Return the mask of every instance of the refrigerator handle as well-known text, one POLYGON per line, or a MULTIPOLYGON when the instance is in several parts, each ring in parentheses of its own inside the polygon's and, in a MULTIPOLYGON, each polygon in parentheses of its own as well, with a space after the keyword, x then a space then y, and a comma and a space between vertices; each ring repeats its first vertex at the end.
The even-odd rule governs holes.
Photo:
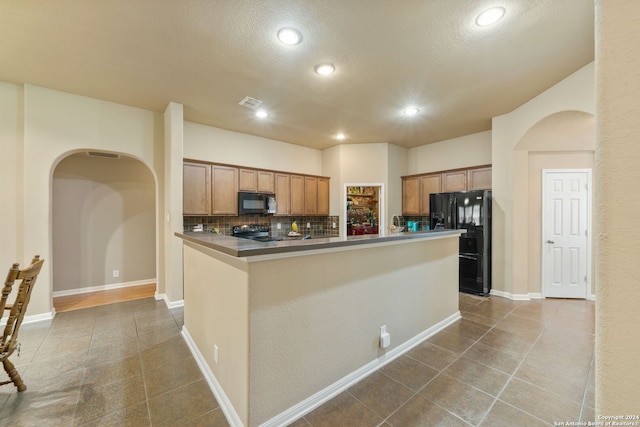
POLYGON ((458 229, 458 217, 457 204, 457 200, 454 196, 451 199, 451 212, 453 229, 458 229))

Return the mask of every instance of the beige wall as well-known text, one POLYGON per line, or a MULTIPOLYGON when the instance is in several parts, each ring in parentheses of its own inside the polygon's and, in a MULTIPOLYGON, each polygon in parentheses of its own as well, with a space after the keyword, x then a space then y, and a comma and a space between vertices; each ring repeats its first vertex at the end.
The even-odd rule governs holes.
POLYGON ((315 175, 322 175, 322 152, 318 150, 297 145, 222 129, 190 122, 184 122, 184 146, 183 153, 185 158, 252 167, 315 175))
POLYGON ((21 109, 22 97, 22 88, 16 85, 0 82, 0 147, 2 147, 2 156, 0 156, 0 199, 2 203, 0 207, 0 234, 3 242, 0 246, 0 267, 8 269, 12 263, 17 262, 21 264, 28 263, 31 258, 23 258, 22 251, 23 240, 22 231, 22 193, 17 190, 22 184, 22 174, 23 160, 21 144, 22 136, 21 121, 23 116, 18 113, 21 109))
POLYGON ((640 397, 638 389, 640 382, 640 365, 637 360, 640 353, 640 283, 637 266, 640 253, 640 229, 636 226, 640 221, 640 199, 637 195, 640 178, 640 121, 638 115, 640 108, 640 58, 638 52, 640 33, 640 1, 596 0, 596 72, 598 109, 596 171, 600 178, 597 182, 596 197, 598 234, 597 249, 596 362, 596 415, 640 415, 640 397))
POLYGON ((408 170, 406 174, 414 174, 482 165, 492 163, 491 141, 491 131, 487 131, 447 140, 412 148, 408 150, 408 170))
POLYGON ((149 169, 139 161, 124 157, 117 159, 88 156, 84 154, 75 154, 63 159, 56 167, 53 176, 52 202, 53 210, 52 228, 53 248, 53 291, 80 290, 84 288, 139 281, 156 282, 156 222, 155 183, 149 169), (112 272, 119 269, 119 278, 114 278, 112 272))
POLYGON ((589 122, 593 131, 593 119, 588 119, 595 114, 595 95, 594 64, 591 63, 525 104, 510 113, 493 119, 492 140, 493 239, 492 288, 516 296, 529 296, 529 250, 529 179, 537 179, 529 175, 529 151, 547 150, 559 137, 563 142, 562 148, 555 146, 553 150, 564 149, 568 151, 593 151, 593 137, 588 138, 589 122))
POLYGON ((10 153, 15 153, 14 161, 17 166, 0 169, 0 180, 5 192, 17 206, 16 210, 2 211, 0 221, 7 230, 16 229, 16 233, 4 250, 10 259, 3 262, 28 262, 35 253, 39 254, 46 260, 37 285, 34 289, 27 315, 46 315, 52 312, 52 184, 53 172, 59 161, 73 153, 90 149, 122 153, 139 160, 147 166, 154 177, 157 188, 162 186, 162 147, 163 135, 161 115, 151 112, 29 85, 20 86, 1 84, 0 89, 0 106, 7 115, 0 122, 0 133, 3 137, 3 149, 10 153))

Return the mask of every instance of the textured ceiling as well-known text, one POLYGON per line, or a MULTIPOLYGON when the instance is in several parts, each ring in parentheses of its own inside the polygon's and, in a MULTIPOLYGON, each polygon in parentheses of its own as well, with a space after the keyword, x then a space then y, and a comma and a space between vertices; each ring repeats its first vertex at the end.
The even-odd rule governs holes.
POLYGON ((590 0, 205 0, 0 0, 0 81, 31 84, 161 112, 172 101, 184 104, 185 120, 321 149, 337 144, 334 135, 340 131, 348 136, 344 143, 385 142, 412 147, 490 129, 492 117, 509 112, 594 60, 594 5, 590 0), (507 8, 505 17, 492 27, 477 27, 474 22, 478 13, 497 4, 507 8), (303 33, 302 44, 286 47, 276 40, 276 31, 283 26, 295 27, 303 33), (271 116, 258 120, 251 111, 237 104, 246 96, 261 99, 271 116), (331 76, 317 76, 312 68, 321 61, 334 63, 337 71, 331 76), (420 114, 409 119, 400 112, 408 103, 420 107, 420 114))

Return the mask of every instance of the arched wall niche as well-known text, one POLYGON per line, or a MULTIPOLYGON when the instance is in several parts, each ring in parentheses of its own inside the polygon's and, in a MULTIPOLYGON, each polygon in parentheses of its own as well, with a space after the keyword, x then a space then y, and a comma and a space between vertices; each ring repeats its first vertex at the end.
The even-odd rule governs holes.
POLYGON ((153 170, 140 159, 124 153, 85 149, 66 152, 57 157, 51 169, 51 190, 52 222, 51 230, 52 260, 52 295, 62 295, 146 283, 155 283, 157 275, 157 256, 158 248, 156 235, 157 187, 157 178, 153 170), (96 151, 99 155, 87 155, 96 151))

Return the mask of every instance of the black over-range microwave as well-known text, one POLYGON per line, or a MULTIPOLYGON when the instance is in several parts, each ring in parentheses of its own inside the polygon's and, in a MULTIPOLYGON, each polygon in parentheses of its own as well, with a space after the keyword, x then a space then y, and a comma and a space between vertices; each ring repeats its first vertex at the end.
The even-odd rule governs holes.
POLYGON ((276 213, 276 201, 275 194, 251 192, 238 192, 238 208, 239 214, 272 214, 276 213))

